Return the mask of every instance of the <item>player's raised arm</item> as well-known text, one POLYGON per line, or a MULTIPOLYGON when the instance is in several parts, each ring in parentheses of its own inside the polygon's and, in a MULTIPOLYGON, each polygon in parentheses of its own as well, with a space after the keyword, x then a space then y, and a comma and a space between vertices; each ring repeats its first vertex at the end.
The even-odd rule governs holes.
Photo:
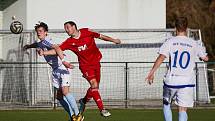
POLYGON ((167 57, 165 56, 161 54, 160 54, 156 60, 151 70, 145 80, 151 85, 153 82, 154 78, 154 74, 156 71, 160 66, 165 59, 167 57))
POLYGON ((55 51, 57 55, 58 55, 61 60, 64 59, 64 55, 63 52, 58 45, 54 44, 53 46, 52 44, 52 47, 55 51))
POLYGON ((23 47, 23 50, 26 50, 32 48, 37 48, 37 43, 33 43, 33 44, 28 45, 30 44, 28 44, 23 47))
POLYGON ((55 51, 56 53, 62 61, 63 65, 66 67, 71 69, 75 67, 74 66, 68 62, 66 60, 65 62, 64 55, 64 54, 60 47, 58 45, 54 44, 53 46, 52 44, 52 47, 55 51))
POLYGON ((54 50, 56 49, 54 49, 46 51, 40 50, 40 56, 44 56, 43 55, 45 56, 50 55, 57 55, 56 51, 54 50))
POLYGON ((104 35, 100 34, 100 35, 99 39, 103 39, 101 40, 112 42, 116 44, 121 44, 121 40, 119 39, 115 39, 111 37, 104 35))
POLYGON ((90 29, 88 29, 88 30, 94 38, 98 38, 103 40, 106 41, 112 42, 116 44, 121 44, 121 40, 119 39, 115 39, 111 37, 101 34, 90 29))

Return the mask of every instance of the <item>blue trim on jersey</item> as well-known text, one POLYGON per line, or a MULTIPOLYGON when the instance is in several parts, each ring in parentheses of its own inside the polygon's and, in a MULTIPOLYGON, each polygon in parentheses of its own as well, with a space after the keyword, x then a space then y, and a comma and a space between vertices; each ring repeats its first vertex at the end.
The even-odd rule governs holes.
POLYGON ((164 81, 164 86, 168 87, 169 88, 180 88, 191 87, 195 87, 195 84, 181 85, 167 85, 164 81))
MULTIPOLYGON (((46 61, 52 68, 52 69, 56 69, 62 65, 62 63, 58 57, 57 55, 46 55, 48 56, 44 56, 44 57, 46 61)), ((51 46, 53 45, 50 39, 46 39, 44 40, 43 40, 37 43, 38 47, 41 48, 41 49, 47 51, 45 50, 50 50, 53 48, 51 46)))
POLYGON ((51 48, 52 46, 52 45, 49 41, 45 40, 41 41, 46 45, 51 48))
POLYGON ((36 48, 40 48, 38 42, 34 42, 33 44, 36 44, 36 48))

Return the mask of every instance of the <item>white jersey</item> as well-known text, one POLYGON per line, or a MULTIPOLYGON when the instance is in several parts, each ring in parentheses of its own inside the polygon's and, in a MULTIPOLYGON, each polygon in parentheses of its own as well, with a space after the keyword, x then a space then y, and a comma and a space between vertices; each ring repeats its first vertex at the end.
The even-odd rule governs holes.
MULTIPOLYGON (((62 64, 62 62, 60 58, 56 55, 46 55, 48 56, 44 56, 44 57, 46 61, 52 68, 53 69, 55 69, 61 66, 62 64)), ((50 40, 52 39, 44 38, 46 39, 39 42, 35 42, 37 43, 37 47, 40 48, 45 51, 47 50, 51 50, 52 49, 52 45, 55 44, 50 40)))
POLYGON ((197 57, 206 57, 207 53, 206 54, 205 49, 201 44, 194 40, 185 36, 175 36, 177 37, 173 37, 165 42, 161 47, 159 51, 159 54, 161 54, 169 58, 169 68, 166 77, 165 81, 164 79, 164 84, 168 85, 181 86, 183 87, 184 86, 194 85, 195 83, 194 78, 193 80, 194 75, 195 71, 194 73, 195 62, 197 57))

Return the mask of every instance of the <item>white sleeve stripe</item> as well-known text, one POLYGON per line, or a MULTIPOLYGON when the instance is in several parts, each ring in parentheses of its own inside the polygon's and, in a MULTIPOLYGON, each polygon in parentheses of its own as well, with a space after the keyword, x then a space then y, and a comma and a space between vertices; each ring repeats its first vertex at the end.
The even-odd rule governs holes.
POLYGON ((51 43, 45 40, 44 41, 43 43, 48 46, 51 47, 53 45, 51 43))

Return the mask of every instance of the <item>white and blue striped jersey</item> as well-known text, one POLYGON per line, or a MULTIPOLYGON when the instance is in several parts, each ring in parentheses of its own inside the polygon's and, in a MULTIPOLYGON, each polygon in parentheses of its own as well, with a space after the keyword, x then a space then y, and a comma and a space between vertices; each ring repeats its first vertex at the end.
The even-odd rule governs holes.
MULTIPOLYGON (((44 57, 46 61, 52 68, 53 69, 55 69, 62 65, 62 62, 60 58, 56 55, 46 55, 48 56, 44 56, 44 57)), ((35 42, 37 43, 37 48, 41 48, 40 49, 44 50, 44 51, 53 49, 52 46, 54 43, 50 40, 52 39, 44 38, 46 39, 39 42, 35 42)))
POLYGON ((169 58, 169 68, 166 77, 166 79, 164 79, 164 84, 168 85, 179 86, 186 86, 192 86, 195 84, 195 80, 191 79, 194 77, 195 71, 194 73, 195 63, 198 57, 206 57, 207 55, 206 51, 205 53, 205 48, 198 42, 192 39, 185 36, 175 36, 177 37, 173 37, 168 40, 160 47, 159 54, 161 54, 169 58))

